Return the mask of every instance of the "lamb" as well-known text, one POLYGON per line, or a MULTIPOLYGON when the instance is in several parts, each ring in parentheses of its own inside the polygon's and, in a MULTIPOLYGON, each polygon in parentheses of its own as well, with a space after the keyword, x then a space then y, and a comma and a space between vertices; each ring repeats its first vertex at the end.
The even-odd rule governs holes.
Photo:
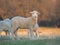
POLYGON ((30 17, 26 18, 18 16, 12 18, 11 21, 11 30, 12 38, 14 38, 16 36, 15 33, 16 32, 18 28, 23 29, 28 29, 29 34, 30 38, 33 38, 34 36, 33 31, 37 31, 35 30, 39 27, 37 23, 38 18, 38 14, 41 14, 36 11, 31 11, 33 12, 29 12, 33 15, 30 17))
POLYGON ((3 21, 0 21, 0 31, 5 31, 5 32, 8 32, 6 33, 7 36, 10 33, 10 29, 11 29, 11 22, 10 22, 10 19, 8 18, 3 20, 3 21), (7 33, 8 33, 8 34, 7 33))

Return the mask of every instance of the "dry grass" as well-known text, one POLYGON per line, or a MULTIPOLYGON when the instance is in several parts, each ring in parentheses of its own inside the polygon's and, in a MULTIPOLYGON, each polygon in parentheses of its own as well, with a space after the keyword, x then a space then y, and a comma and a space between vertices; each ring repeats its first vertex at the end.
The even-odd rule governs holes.
MULTIPOLYGON (((51 37, 58 36, 60 35, 60 28, 49 28, 45 27, 42 27, 38 28, 36 32, 37 32, 37 35, 38 37, 43 36, 47 36, 51 37)), ((20 29, 17 31, 17 35, 24 36, 28 36, 28 32, 27 29, 20 29)), ((35 34, 35 33, 34 32, 34 34, 35 34)))
MULTIPOLYGON (((41 36, 59 36, 60 34, 60 28, 49 28, 45 27, 42 27, 38 28, 36 32, 37 32, 38 36, 40 35, 41 36)), ((22 36, 28 36, 28 32, 27 29, 18 29, 17 33, 18 37, 19 35, 22 36)), ((5 32, 1 32, 1 35, 5 35, 5 32)))
MULTIPOLYGON (((48 28, 42 27, 38 29, 38 32, 40 31, 41 32, 40 35, 60 35, 60 28, 48 28)), ((38 34, 39 34, 40 33, 38 33, 38 34)))

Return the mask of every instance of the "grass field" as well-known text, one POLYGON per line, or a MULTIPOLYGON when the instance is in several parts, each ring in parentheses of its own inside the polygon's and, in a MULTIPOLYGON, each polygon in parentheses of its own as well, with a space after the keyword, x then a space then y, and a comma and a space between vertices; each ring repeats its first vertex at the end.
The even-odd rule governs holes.
MULTIPOLYGON (((17 40, 11 41, 13 40, 0 40, 0 45, 60 45, 60 28, 49 28, 45 27, 41 27, 37 29, 37 34, 41 36, 39 37, 43 36, 43 38, 46 38, 44 36, 50 36, 48 37, 54 36, 58 36, 58 38, 52 39, 47 39, 49 38, 43 39, 39 39, 35 40, 25 39, 17 40)), ((17 33, 17 34, 21 36, 22 35, 26 35, 24 36, 28 35, 27 29, 20 29, 22 30, 19 29, 17 33)), ((5 32, 2 32, 1 35, 5 35, 5 32)), ((3 37, 3 39, 4 39, 4 38, 3 37)))
POLYGON ((60 45, 60 39, 50 39, 38 40, 29 40, 23 39, 25 40, 13 40, 15 41, 8 40, 4 40, 0 41, 0 45, 60 45))

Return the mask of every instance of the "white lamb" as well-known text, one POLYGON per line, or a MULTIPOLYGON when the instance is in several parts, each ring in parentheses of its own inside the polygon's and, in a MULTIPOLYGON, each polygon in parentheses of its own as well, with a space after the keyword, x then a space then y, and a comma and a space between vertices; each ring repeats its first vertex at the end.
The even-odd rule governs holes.
POLYGON ((16 36, 15 33, 16 32, 18 28, 23 29, 28 29, 29 35, 31 38, 34 37, 33 31, 34 31, 39 27, 37 23, 38 18, 38 14, 40 14, 36 11, 31 11, 33 12, 29 12, 33 15, 30 17, 26 18, 18 16, 12 18, 11 21, 11 31, 12 37, 16 36))
POLYGON ((10 33, 11 25, 11 20, 7 18, 7 19, 2 20, 4 21, 0 21, 0 31, 5 31, 9 34, 10 33))

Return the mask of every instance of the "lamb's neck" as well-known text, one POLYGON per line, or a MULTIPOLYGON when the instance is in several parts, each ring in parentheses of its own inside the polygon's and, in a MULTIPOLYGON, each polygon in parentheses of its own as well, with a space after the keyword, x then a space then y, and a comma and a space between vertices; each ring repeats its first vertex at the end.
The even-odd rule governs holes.
POLYGON ((37 23, 37 20, 32 17, 30 17, 31 22, 37 23))

